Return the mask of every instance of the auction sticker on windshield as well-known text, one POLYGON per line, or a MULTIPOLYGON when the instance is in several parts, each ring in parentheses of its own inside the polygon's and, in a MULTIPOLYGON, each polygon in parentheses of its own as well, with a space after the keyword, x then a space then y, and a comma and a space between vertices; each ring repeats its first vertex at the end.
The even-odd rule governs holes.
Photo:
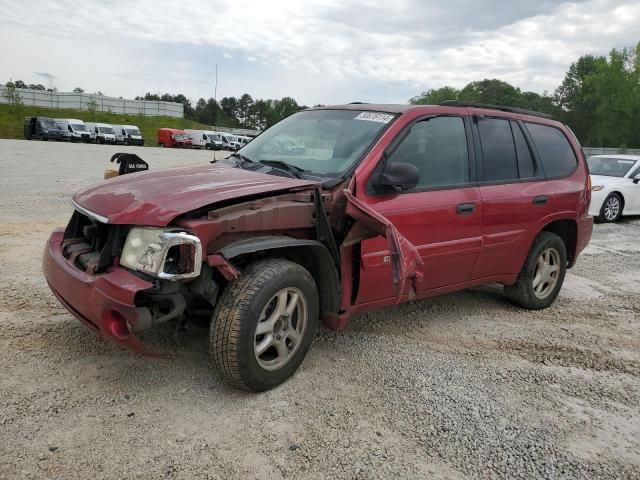
POLYGON ((394 118, 394 115, 374 112, 363 112, 355 117, 355 120, 359 120, 372 121, 386 124, 394 118))

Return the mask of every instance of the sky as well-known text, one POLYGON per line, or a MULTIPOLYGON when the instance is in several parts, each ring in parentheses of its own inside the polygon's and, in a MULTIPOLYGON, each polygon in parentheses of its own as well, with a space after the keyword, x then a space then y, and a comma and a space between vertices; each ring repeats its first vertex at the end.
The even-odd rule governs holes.
POLYGON ((101 91, 106 95, 129 98, 149 92, 183 93, 193 99, 214 97, 215 71, 218 64, 218 98, 249 93, 255 98, 293 97, 301 104, 333 104, 357 101, 388 103, 405 103, 420 92, 446 85, 461 87, 473 80, 496 77, 526 90, 551 93, 561 82, 570 64, 584 54, 605 54, 612 49, 635 45, 640 39, 640 1, 594 0, 567 2, 548 0, 396 0, 392 1, 350 0, 196 0, 190 1, 140 0, 134 1, 0 0, 0 83, 17 79, 69 91, 78 86, 89 92, 101 91))

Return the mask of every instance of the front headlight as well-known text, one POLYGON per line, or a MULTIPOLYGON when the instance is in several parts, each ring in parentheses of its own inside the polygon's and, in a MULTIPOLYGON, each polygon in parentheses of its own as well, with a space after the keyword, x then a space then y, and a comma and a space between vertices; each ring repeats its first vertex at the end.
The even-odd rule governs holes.
POLYGON ((120 264, 128 268, 154 276, 161 279, 174 280, 196 277, 200 275, 202 259, 202 249, 200 240, 192 234, 173 228, 135 227, 129 232, 121 255, 120 264))
POLYGON ((592 186, 592 191, 600 191, 605 187, 602 185, 596 185, 592 186))

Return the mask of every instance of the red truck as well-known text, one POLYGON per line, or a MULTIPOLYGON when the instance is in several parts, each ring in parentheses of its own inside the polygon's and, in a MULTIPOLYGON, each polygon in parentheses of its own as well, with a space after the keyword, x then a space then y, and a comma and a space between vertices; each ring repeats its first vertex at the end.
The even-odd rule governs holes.
POLYGON ((162 147, 185 148, 191 148, 192 142, 188 134, 184 130, 169 128, 159 128, 157 133, 158 139, 158 145, 162 147))
POLYGON ((47 283, 63 305, 96 334, 132 350, 156 356, 135 335, 166 320, 207 322, 211 361, 224 380, 253 392, 267 390, 290 378, 304 359, 320 321, 335 331, 346 327, 348 318, 356 313, 489 283, 503 284, 506 300, 525 309, 543 309, 555 302, 568 268, 572 267, 591 237, 593 219, 588 213, 592 189, 581 145, 568 127, 541 114, 512 108, 450 103, 432 106, 354 104, 310 109, 288 117, 218 164, 129 174, 81 190, 73 196, 75 210, 68 226, 52 233, 44 253, 43 268, 47 283), (283 155, 277 145, 284 136, 307 147, 283 155))

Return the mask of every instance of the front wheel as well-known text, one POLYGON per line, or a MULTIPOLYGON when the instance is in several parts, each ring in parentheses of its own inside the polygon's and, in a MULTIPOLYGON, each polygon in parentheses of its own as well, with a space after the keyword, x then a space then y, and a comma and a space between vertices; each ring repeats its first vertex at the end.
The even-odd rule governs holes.
POLYGON ((293 375, 303 360, 313 340, 317 326, 319 313, 317 288, 314 279, 307 270, 298 264, 284 259, 267 259, 249 265, 242 273, 241 277, 227 286, 221 295, 216 306, 210 328, 209 352, 215 368, 225 380, 235 386, 254 391, 265 391, 277 386, 293 375))
POLYGON ((602 205, 598 219, 601 222, 608 223, 612 223, 617 221, 621 217, 622 213, 623 206, 622 199, 620 195, 616 193, 610 193, 606 198, 602 205))
POLYGON ((535 239, 515 284, 506 286, 504 290, 506 296, 512 304, 526 309, 537 310, 549 307, 556 299, 562 286, 566 272, 567 264, 567 255, 565 243, 559 236, 551 232, 543 231, 535 239))

